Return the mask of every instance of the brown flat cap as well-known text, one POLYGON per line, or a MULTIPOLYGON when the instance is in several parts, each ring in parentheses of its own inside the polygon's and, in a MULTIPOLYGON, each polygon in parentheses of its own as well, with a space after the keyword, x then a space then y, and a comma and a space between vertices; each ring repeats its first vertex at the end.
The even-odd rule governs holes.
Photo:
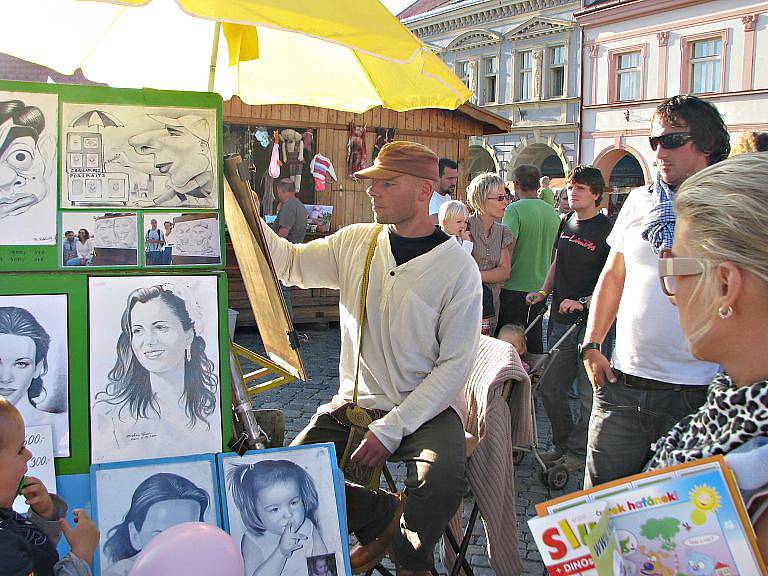
POLYGON ((404 175, 410 175, 435 181, 439 180, 438 156, 427 147, 417 143, 404 141, 394 141, 383 146, 380 151, 372 166, 355 172, 354 177, 364 179, 392 179, 404 175))

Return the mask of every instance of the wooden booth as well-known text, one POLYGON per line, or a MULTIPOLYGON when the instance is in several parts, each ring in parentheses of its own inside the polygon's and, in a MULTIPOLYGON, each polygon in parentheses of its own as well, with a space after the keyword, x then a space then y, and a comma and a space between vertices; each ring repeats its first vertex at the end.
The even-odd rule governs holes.
MULTIPOLYGON (((272 105, 250 106, 235 97, 224 103, 224 154, 240 153, 251 172, 251 187, 260 195, 265 215, 273 214, 276 199, 273 192, 274 181, 269 175, 268 166, 274 142, 278 142, 282 164, 280 178, 293 177, 299 187, 298 198, 307 206, 314 207, 316 219, 310 214, 311 225, 304 241, 332 232, 348 224, 373 221, 370 200, 365 192, 366 184, 349 176, 348 146, 352 137, 353 152, 362 157, 366 166, 372 164, 375 146, 389 139, 415 141, 430 147, 438 156, 451 158, 459 163, 458 199, 464 200, 468 177, 469 137, 507 132, 509 120, 467 103, 456 110, 429 109, 398 112, 378 107, 361 114, 297 105, 272 105), (332 162, 336 180, 327 174, 324 190, 318 190, 310 166, 317 153, 332 162), (302 149, 303 162, 296 162, 296 146, 302 149)), ((337 291, 322 289, 303 290, 292 288, 294 323, 339 321, 337 291)), ((229 306, 239 311, 238 326, 255 325, 232 246, 228 237, 226 269, 229 277, 229 306)))

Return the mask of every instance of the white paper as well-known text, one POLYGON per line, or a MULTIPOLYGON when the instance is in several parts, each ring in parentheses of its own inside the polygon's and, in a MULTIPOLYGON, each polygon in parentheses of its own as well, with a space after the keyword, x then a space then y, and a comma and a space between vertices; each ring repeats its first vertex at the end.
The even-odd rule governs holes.
MULTIPOLYGON (((53 453, 52 429, 50 425, 41 425, 39 426, 28 426, 25 430, 25 444, 32 454, 32 458, 27 463, 28 470, 25 476, 31 476, 39 479, 50 493, 56 493, 56 482, 53 453)), ((13 503, 13 509, 20 513, 26 513, 30 507, 25 503, 25 496, 17 496, 13 503)))
POLYGON ((0 183, 0 228, 4 231, 0 236, 0 245, 54 245, 56 241, 57 147, 58 96, 54 94, 41 94, 22 92, 0 92, 0 146, 3 150, 0 160, 0 166, 6 174, 0 183))
POLYGON ((192 220, 186 220, 174 223, 172 235, 173 240, 172 255, 219 258, 221 254, 220 243, 220 230, 218 217, 192 220))

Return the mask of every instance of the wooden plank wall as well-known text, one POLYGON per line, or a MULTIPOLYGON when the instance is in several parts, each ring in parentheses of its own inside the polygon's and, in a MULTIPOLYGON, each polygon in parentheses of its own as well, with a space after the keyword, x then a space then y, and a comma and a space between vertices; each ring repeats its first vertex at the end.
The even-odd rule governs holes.
POLYGON ((346 174, 346 149, 348 137, 348 123, 352 121, 357 125, 366 127, 366 142, 369 161, 373 149, 376 127, 396 128, 395 139, 419 142, 429 147, 440 157, 449 157, 459 162, 459 174, 458 197, 464 200, 467 182, 468 136, 482 134, 482 124, 460 112, 437 109, 397 112, 378 107, 361 114, 356 114, 326 109, 296 105, 274 105, 248 106, 236 97, 225 102, 223 112, 224 122, 239 124, 274 126, 290 126, 298 128, 317 128, 315 149, 332 160, 339 182, 329 181, 326 191, 317 193, 317 203, 335 206, 331 228, 332 232, 351 223, 372 221, 369 197, 365 193, 365 182, 355 180, 346 174))

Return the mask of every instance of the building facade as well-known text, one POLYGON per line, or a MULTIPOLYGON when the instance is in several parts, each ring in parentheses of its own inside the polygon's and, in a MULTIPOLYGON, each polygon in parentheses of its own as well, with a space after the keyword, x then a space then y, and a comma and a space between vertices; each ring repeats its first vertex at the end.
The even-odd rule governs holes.
POLYGON ((580 161, 597 165, 617 194, 654 178, 654 155, 647 141, 654 108, 665 98, 682 93, 694 93, 714 103, 722 114, 731 134, 732 145, 745 132, 768 130, 768 3, 751 0, 615 0, 604 2, 589 2, 575 17, 583 32, 583 104, 580 161))
POLYGON ((576 27, 573 15, 581 6, 580 2, 568 0, 418 0, 398 15, 402 22, 441 57, 472 90, 474 103, 510 120, 510 133, 471 139, 469 173, 474 174, 487 170, 496 171, 508 180, 513 169, 519 164, 534 164, 551 177, 562 177, 576 163, 579 128, 580 96, 580 34, 576 27))

